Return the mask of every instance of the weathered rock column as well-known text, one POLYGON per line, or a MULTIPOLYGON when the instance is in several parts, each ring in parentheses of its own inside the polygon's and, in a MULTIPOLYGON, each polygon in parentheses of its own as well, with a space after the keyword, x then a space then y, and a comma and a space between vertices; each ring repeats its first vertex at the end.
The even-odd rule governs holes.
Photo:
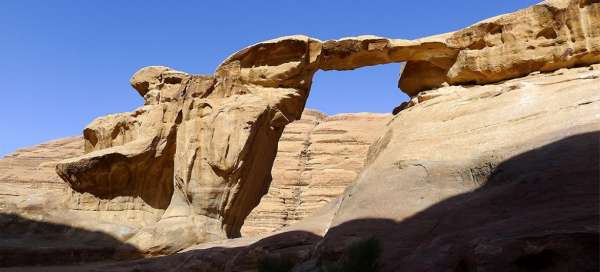
POLYGON ((271 179, 270 172, 277 148, 277 143, 285 125, 300 117, 308 94, 315 65, 310 60, 310 47, 313 40, 306 37, 293 37, 263 43, 234 54, 218 68, 214 76, 197 76, 158 66, 143 68, 132 77, 131 84, 145 98, 145 105, 134 112, 107 116, 96 120, 83 131, 87 155, 65 161, 57 166, 57 172, 73 189, 72 208, 98 211, 107 216, 117 216, 124 211, 142 218, 141 229, 127 241, 150 254, 161 254, 173 252, 199 242, 238 237, 244 220, 267 191, 271 179))

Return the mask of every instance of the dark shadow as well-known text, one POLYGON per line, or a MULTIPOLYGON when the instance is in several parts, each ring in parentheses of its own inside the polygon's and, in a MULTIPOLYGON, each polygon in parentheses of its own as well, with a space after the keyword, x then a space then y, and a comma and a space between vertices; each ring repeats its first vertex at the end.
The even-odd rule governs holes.
POLYGON ((377 271, 444 271, 463 272, 486 271, 599 271, 600 161, 600 133, 587 133, 566 138, 510 158, 494 167, 479 189, 443 200, 416 214, 401 221, 375 218, 352 220, 331 228, 324 238, 307 232, 295 231, 276 234, 246 246, 200 249, 169 256, 109 264, 96 269, 100 271, 254 271, 261 262, 267 258, 273 263, 290 262, 304 271, 317 271, 325 265, 347 258, 348 247, 357 241, 375 239, 381 243, 381 252, 377 256, 377 271))
POLYGON ((455 196, 440 202, 400 222, 378 219, 363 219, 347 222, 329 230, 318 250, 321 261, 338 257, 340 244, 361 237, 375 237, 383 242, 382 271, 599 271, 600 187, 600 132, 572 136, 529 151, 506 160, 495 167, 482 186, 471 192, 455 196))
POLYGON ((322 237, 308 232, 300 231, 291 231, 272 235, 247 246, 231 247, 214 247, 206 249, 199 249, 173 255, 125 262, 116 263, 97 268, 93 271, 154 271, 159 272, 168 271, 172 272, 179 271, 256 271, 257 267, 266 260, 290 263, 294 265, 303 262, 309 258, 316 243, 320 241, 322 237))
POLYGON ((70 264, 103 260, 114 260, 114 254, 126 252, 130 257, 139 257, 139 252, 135 247, 122 242, 107 234, 64 225, 27 219, 15 214, 0 214, 0 267, 53 265, 60 264, 70 264))

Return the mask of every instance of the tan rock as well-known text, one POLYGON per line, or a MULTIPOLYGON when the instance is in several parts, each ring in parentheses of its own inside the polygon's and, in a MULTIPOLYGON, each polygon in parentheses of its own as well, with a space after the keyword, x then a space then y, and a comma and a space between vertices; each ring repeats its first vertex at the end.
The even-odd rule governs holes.
MULTIPOLYGON (((0 237, 0 270, 8 266, 8 270, 14 270, 14 266, 67 264, 112 259, 117 248, 131 256, 137 256, 136 249, 122 242, 138 230, 135 226, 124 224, 126 217, 111 222, 100 219, 98 212, 88 215, 70 210, 64 202, 70 192, 67 184, 56 174, 55 167, 60 160, 83 154, 83 141, 81 137, 70 137, 20 149, 0 159, 0 226, 2 233, 0 237)), ((43 271, 48 266, 41 266, 43 271)))
MULTIPOLYGON (((154 253, 172 252, 198 242, 238 236, 244 218, 257 203, 270 182, 269 170, 275 155, 276 144, 283 127, 277 116, 277 105, 261 96, 232 94, 239 91, 245 92, 234 76, 217 80, 215 86, 196 84, 188 78, 201 78, 176 72, 181 81, 169 81, 174 77, 170 69, 162 69, 160 76, 153 75, 155 69, 143 69, 132 78, 132 86, 146 86, 135 82, 157 80, 146 93, 146 105, 131 113, 113 115, 97 119, 85 129, 86 155, 64 161, 56 167, 59 175, 68 182, 73 190, 70 205, 75 210, 101 211, 105 217, 114 217, 120 214, 141 223, 142 230, 128 241, 147 251, 154 253), (189 239, 176 239, 158 240, 162 236, 175 238, 181 230, 190 234, 189 239), (209 94, 206 98, 193 96, 197 93, 209 94), (193 90, 201 86, 208 90, 193 90), (256 147, 263 152, 255 152, 256 147), (157 94, 148 99, 151 93, 157 94)), ((236 73, 226 69, 225 73, 236 73)))
MULTIPOLYGON (((423 231, 436 231, 436 217, 419 213, 435 203, 480 187, 502 163, 541 144, 548 144, 565 136, 597 130, 597 101, 592 85, 598 85, 596 69, 560 70, 551 75, 538 73, 600 62, 598 25, 600 4, 596 1, 553 0, 510 14, 492 18, 460 31, 416 40, 401 40, 370 36, 353 37, 324 42, 305 36, 285 37, 259 43, 235 53, 218 66, 214 75, 193 75, 158 66, 143 68, 132 77, 131 84, 144 97, 145 105, 132 112, 99 117, 84 130, 84 155, 65 160, 57 165, 57 172, 69 185, 69 212, 60 220, 78 223, 82 228, 105 231, 130 244, 120 245, 148 255, 173 253, 194 244, 239 236, 244 220, 268 190, 278 142, 285 126, 301 117, 316 70, 344 70, 395 62, 406 62, 399 84, 412 97, 410 102, 396 110, 394 121, 369 152, 369 164, 354 189, 347 192, 343 200, 330 208, 336 209, 333 224, 337 229, 351 220, 372 217, 403 221, 421 217, 425 222, 410 230, 383 229, 392 222, 379 222, 382 228, 368 233, 390 235, 393 249, 385 251, 384 262, 387 270, 394 270, 392 259, 415 250, 446 248, 430 244, 419 247, 423 231), (493 82, 497 85, 464 86, 493 82), (500 82, 530 74, 527 78, 500 82), (109 225, 94 224, 99 220, 109 225), (414 233, 409 240, 406 233, 414 233)), ((320 180, 342 178, 335 183, 353 178, 355 173, 344 171, 349 166, 361 167, 352 160, 340 162, 340 170, 316 168, 321 161, 306 160, 297 180, 317 182, 304 193, 308 203, 292 213, 292 220, 302 217, 322 198, 331 198, 335 193, 319 190, 320 180)), ((341 139, 312 132, 314 149, 306 150, 319 154, 340 146, 341 139)), ((566 208, 565 213, 586 216, 592 213, 585 207, 579 210, 573 191, 566 190, 568 197, 561 199, 555 195, 561 188, 551 187, 550 191, 566 208)), ((326 253, 344 245, 345 235, 330 229, 319 250, 326 253)), ((530 233, 541 233, 539 225, 523 224, 530 229, 516 233, 528 239, 530 233)), ((589 180, 583 179, 583 197, 593 203, 589 180)), ((573 231, 589 228, 587 216, 582 224, 563 225, 573 231)), ((470 258, 454 264, 452 270, 471 266, 470 258)), ((516 217, 525 217, 517 205, 510 206, 516 217)), ((513 192, 536 192, 535 187, 525 186, 513 192)), ((418 271, 417 258, 403 263, 418 271)), ((567 164, 558 168, 581 170, 579 165, 567 164)), ((458 223, 478 221, 466 215, 458 223)), ((477 249, 471 259, 478 259, 479 252, 495 252, 477 249)), ((510 203, 511 198, 504 196, 494 200, 510 203)), ((562 225, 549 223, 560 234, 562 225)), ((555 178, 551 170, 540 178, 555 178)), ((503 216, 491 216, 494 222, 505 220, 503 216)), ((592 169, 588 159, 580 164, 592 169)), ((361 232, 352 227, 349 236, 361 232)), ((508 247, 504 244, 486 243, 491 246, 508 247)), ((432 271, 446 269, 430 265, 432 271)), ((485 203, 477 203, 483 207, 496 207, 485 203)), ((532 165, 539 168, 539 160, 532 165)))
POLYGON ((392 116, 388 114, 371 114, 371 113, 326 115, 317 111, 305 110, 301 119, 290 124, 286 127, 278 145, 278 152, 273 167, 272 174, 273 178, 267 194, 262 198, 260 203, 246 219, 242 229, 242 236, 252 236, 268 233, 294 223, 311 214, 342 193, 356 178, 363 167, 369 145, 379 137, 379 133, 392 116))
MULTIPOLYGON (((107 216, 117 218, 124 212, 135 221, 140 221, 143 229, 129 241, 151 254, 169 253, 194 243, 239 236, 245 218, 267 190, 271 180, 270 170, 276 153, 277 143, 285 125, 300 118, 309 93, 313 74, 318 70, 343 70, 359 68, 364 66, 406 61, 400 86, 413 97, 411 105, 435 100, 439 95, 434 92, 418 94, 425 89, 451 84, 489 83, 525 75, 535 71, 547 71, 599 62, 597 25, 600 5, 594 2, 564 0, 543 3, 515 13, 492 18, 461 31, 411 41, 365 36, 323 42, 306 36, 290 36, 258 43, 233 54, 220 65, 212 76, 196 76, 159 66, 143 68, 132 77, 131 84, 145 99, 145 105, 134 112, 108 116, 94 121, 84 132, 86 155, 68 160, 57 166, 58 173, 73 188, 72 209, 100 211, 107 216), (189 239, 168 239, 174 244, 164 244, 157 236, 179 232, 168 228, 180 229, 189 235, 189 239)), ((344 176, 330 172, 319 175, 344 176)))
POLYGON ((600 29, 598 25, 600 21, 600 5, 592 1, 553 0, 544 2, 526 9, 511 14, 495 17, 454 33, 446 40, 450 46, 461 48, 456 60, 448 72, 449 84, 463 84, 472 82, 479 84, 494 82, 526 75, 535 71, 549 72, 559 69, 596 63, 600 61, 600 29))
POLYGON ((381 271, 440 271, 465 266, 478 271, 515 271, 526 268, 542 252, 552 252, 553 261, 539 260, 548 269, 595 270, 598 235, 597 205, 600 198, 598 188, 600 122, 600 72, 584 67, 562 70, 556 73, 537 74, 496 84, 469 87, 451 86, 429 91, 395 116, 378 142, 371 146, 367 166, 351 189, 346 192, 336 211, 324 240, 319 243, 318 263, 336 261, 345 246, 358 240, 374 237, 382 243, 383 252, 379 260, 381 271))
POLYGON ((55 167, 56 163, 61 160, 67 158, 81 155, 83 152, 83 142, 80 137, 71 137, 37 145, 32 147, 20 149, 0 159, 0 187, 3 191, 0 195, 0 211, 6 213, 33 209, 48 208, 48 206, 56 206, 68 188, 66 183, 56 174, 55 167))
POLYGON ((421 91, 439 87, 446 83, 454 85, 489 83, 524 76, 535 71, 549 72, 562 68, 593 64, 600 61, 600 34, 597 25, 600 20, 597 3, 577 0, 558 0, 544 2, 526 9, 488 19, 462 30, 416 40, 404 40, 370 36, 352 37, 322 42, 312 38, 301 36, 285 37, 253 45, 231 56, 224 64, 229 64, 239 61, 244 82, 270 87, 283 86, 305 89, 316 69, 329 70, 349 70, 372 65, 407 62, 399 81, 399 87, 411 97, 421 91), (272 51, 281 54, 283 58, 271 57, 272 51))
MULTIPOLYGON (((600 70, 583 67, 548 73, 541 73, 496 84, 480 86, 451 86, 429 91, 393 117, 383 130, 384 134, 370 148, 368 163, 355 184, 338 199, 316 214, 268 235, 207 243, 189 248, 184 252, 165 257, 107 264, 103 263, 63 268, 59 271, 163 271, 174 267, 182 271, 252 271, 265 258, 292 262, 295 271, 313 271, 321 265, 333 265, 347 257, 342 253, 346 245, 370 237, 378 238, 383 249, 378 261, 381 271, 449 271, 465 268, 490 271, 512 271, 527 270, 533 265, 541 265, 552 270, 594 271, 597 267, 598 209, 598 142, 600 127, 600 95, 597 90, 600 83, 600 70)), ((313 126, 316 115, 302 120, 296 129, 313 126)))

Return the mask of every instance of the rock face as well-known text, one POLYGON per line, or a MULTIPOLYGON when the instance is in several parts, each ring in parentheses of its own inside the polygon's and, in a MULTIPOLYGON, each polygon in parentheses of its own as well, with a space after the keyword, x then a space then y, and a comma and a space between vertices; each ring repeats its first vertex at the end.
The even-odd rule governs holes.
POLYGON ((573 1, 565 0, 550 0, 526 9, 510 14, 489 19, 453 34, 446 41, 453 47, 461 48, 455 63, 450 68, 447 73, 449 84, 461 84, 473 82, 478 84, 494 82, 501 80, 523 76, 531 72, 538 71, 548 72, 562 68, 593 64, 600 62, 600 30, 597 25, 600 18, 598 2, 586 0, 573 1))
POLYGON ((600 5, 595 1, 558 0, 545 2, 518 12, 493 18, 457 32, 411 41, 364 36, 324 42, 305 36, 285 37, 256 44, 233 54, 218 67, 213 75, 193 75, 158 66, 143 68, 132 77, 131 84, 145 100, 145 105, 133 112, 98 118, 84 130, 86 155, 62 162, 57 167, 58 174, 72 187, 71 208, 75 210, 98 211, 99 216, 119 221, 125 218, 143 228, 128 241, 149 254, 171 253, 195 243, 238 237, 245 219, 267 191, 271 180, 270 172, 277 149, 277 143, 286 124, 299 119, 310 90, 313 75, 318 70, 343 70, 394 62, 406 62, 399 85, 413 97, 423 90, 447 84, 452 85, 495 82, 525 75, 534 71, 550 71, 561 68, 600 62, 600 32, 596 26, 600 18, 600 5))
POLYGON ((132 77, 131 84, 145 99, 146 105, 133 112, 98 118, 84 130, 86 155, 64 161, 57 166, 57 172, 72 187, 71 207, 76 210, 97 211, 105 218, 120 220, 124 217, 141 225, 142 229, 127 241, 150 253, 166 253, 176 251, 194 243, 240 236, 243 220, 267 190, 270 180, 270 171, 281 132, 290 119, 280 109, 280 104, 287 94, 278 90, 259 89, 254 94, 240 84, 239 80, 226 69, 219 70, 216 76, 194 76, 164 67, 149 67, 141 70, 132 77))
MULTIPOLYGON (((162 271, 176 267, 181 271, 251 271, 258 266, 280 267, 291 262, 292 271, 316 271, 324 267, 347 267, 349 258, 357 253, 348 253, 347 247, 368 239, 375 239, 382 249, 375 259, 381 271, 597 271, 600 266, 598 259, 600 184, 599 180, 600 116, 600 66, 558 70, 553 73, 537 74, 496 84, 480 86, 450 86, 426 92, 411 105, 398 113, 383 129, 384 134, 370 148, 366 167, 351 188, 325 208, 326 212, 307 217, 294 225, 262 237, 230 240, 204 244, 170 256, 110 264, 96 264, 72 269, 99 271, 162 271)), ((358 258, 369 258, 368 248, 363 248, 358 258)))
POLYGON ((353 241, 374 237, 382 243, 383 250, 379 260, 382 271, 540 271, 594 271, 599 268, 598 255, 600 187, 598 176, 600 165, 598 150, 600 146, 600 65, 559 71, 549 74, 538 74, 497 84, 470 87, 452 86, 424 92, 414 99, 414 104, 398 113, 369 153, 367 166, 353 187, 345 193, 323 241, 319 242, 319 264, 337 260, 344 245, 353 241))
MULTIPOLYGON (((5 191, 0 196, 0 214, 0 225, 5 231, 1 241, 0 252, 6 256, 4 260, 0 257, 0 266, 28 263, 26 256, 36 256, 38 264, 53 264, 43 260, 52 260, 60 250, 80 251, 88 250, 88 254, 82 254, 81 258, 55 260, 57 264, 87 260, 94 254, 100 259, 112 257, 114 250, 106 247, 128 246, 104 237, 96 236, 83 230, 99 231, 116 234, 116 239, 127 240, 145 225, 136 211, 118 211, 116 205, 109 202, 104 205, 112 205, 112 210, 102 212, 102 207, 92 206, 88 209, 71 211, 74 199, 85 208, 81 202, 84 198, 79 193, 73 196, 66 183, 56 174, 55 167, 59 161, 83 155, 85 142, 81 137, 71 137, 21 149, 0 160, 0 186, 5 191), (100 245, 90 248, 76 240, 100 240, 100 245), (31 250, 27 245, 43 243, 49 252, 31 250), (50 240, 35 234, 36 231, 47 232, 55 229, 58 233, 53 233, 50 240), (77 226, 81 231, 65 231, 75 236, 70 238, 63 237, 60 232, 77 226), (24 228, 31 229, 32 233, 17 231, 24 228), (118 213, 128 213, 125 219, 118 213), (13 255, 15 250, 20 256, 13 255), (15 248, 15 243, 21 246, 15 248), (65 198, 70 202, 64 203, 65 198)), ((283 135, 272 171, 274 177, 268 193, 246 221, 242 230, 243 236, 255 236, 272 232, 306 217, 342 192, 356 177, 364 163, 368 147, 379 136, 372 131, 380 131, 391 118, 390 114, 374 114, 366 113, 329 116, 314 110, 305 110, 303 118, 287 126, 283 135), (288 176, 295 176, 294 182, 289 181, 288 176), (312 132, 309 138, 308 131, 312 132)))
MULTIPOLYGON (((260 258, 271 255, 293 259, 296 271, 314 271, 321 265, 337 265, 353 256, 344 256, 344 248, 357 240, 373 238, 382 243, 383 251, 378 261, 383 271, 407 270, 494 271, 552 270, 597 271, 598 143, 598 66, 552 71, 600 62, 600 2, 583 0, 553 0, 510 14, 496 17, 456 32, 411 41, 365 36, 324 42, 305 36, 286 37, 259 43, 233 54, 216 69, 214 75, 192 75, 161 66, 144 67, 131 78, 131 85, 145 98, 145 105, 130 113, 115 114, 97 119, 83 131, 85 154, 60 162, 55 168, 69 188, 68 217, 101 220, 109 225, 102 230, 124 242, 116 253, 152 255, 172 253, 198 243, 238 237, 245 219, 268 191, 279 138, 287 124, 301 117, 315 71, 322 70, 344 70, 394 62, 406 62, 398 85, 413 98, 401 107, 382 135, 370 148, 366 167, 354 187, 328 206, 329 212, 322 212, 272 236, 281 238, 251 245, 233 241, 237 250, 215 249, 175 256, 170 260, 205 271, 239 271, 255 269, 260 258), (317 224, 326 235, 323 240, 303 227, 317 224)), ((301 163, 297 180, 305 182, 303 175, 329 174, 301 163)), ((153 259, 134 263, 133 267, 165 259, 153 259)), ((292 213, 292 220, 304 212, 302 208, 292 213)), ((99 224, 89 224, 84 228, 100 228, 99 224)), ((111 245, 116 241, 101 237, 111 245)))
MULTIPOLYGON (((268 233, 294 223, 309 215, 343 192, 345 188, 353 182, 364 165, 368 147, 380 136, 373 131, 381 131, 391 118, 391 114, 375 114, 369 113, 328 115, 314 110, 305 110, 302 119, 289 124, 284 131, 272 170, 273 180, 268 192, 246 220, 242 229, 243 236, 252 236, 268 233)), ((79 201, 81 206, 81 195, 71 196, 67 186, 56 173, 55 166, 59 161, 84 154, 84 139, 77 137, 72 137, 46 143, 17 151, 0 160, 1 174, 0 179, 1 187, 9 190, 1 196, 0 204, 4 206, 3 212, 18 212, 27 209, 33 211, 48 210, 49 200, 55 200, 53 208, 65 212, 64 203, 59 202, 66 197, 71 201, 79 201)), ((110 222, 114 219, 106 215, 117 210, 106 212, 98 211, 97 203, 89 209, 78 210, 79 213, 93 213, 99 218, 110 222)), ((133 227, 139 226, 142 220, 129 210, 129 224, 133 227)))
POLYGON ((55 167, 57 162, 66 158, 78 156, 83 153, 83 142, 80 137, 71 137, 38 145, 28 148, 20 149, 13 153, 8 155, 0 160, 0 186, 3 192, 0 195, 0 211, 4 212, 15 211, 21 211, 29 209, 38 208, 50 205, 49 201, 61 199, 67 190, 67 184, 56 174, 55 167))
MULTIPOLYGON (((70 137, 18 150, 0 160, 0 217, 0 267, 31 265, 52 265, 111 259, 118 248, 132 256, 137 256, 137 249, 122 242, 132 231, 122 224, 112 223, 97 220, 96 216, 75 216, 63 203, 69 191, 67 184, 56 174, 55 167, 58 161, 83 154, 83 141, 81 137, 70 137)), ((49 269, 43 266, 42 270, 49 269)))
POLYGON ((279 146, 272 172, 273 179, 268 192, 261 200, 260 204, 254 209, 246 219, 242 229, 242 236, 252 236, 268 233, 299 221, 314 212, 339 195, 357 178, 364 165, 368 147, 380 136, 377 132, 382 130, 391 119, 391 114, 374 114, 370 113, 350 114, 341 114, 330 116, 311 110, 305 110, 302 119, 287 125, 279 142, 279 146))

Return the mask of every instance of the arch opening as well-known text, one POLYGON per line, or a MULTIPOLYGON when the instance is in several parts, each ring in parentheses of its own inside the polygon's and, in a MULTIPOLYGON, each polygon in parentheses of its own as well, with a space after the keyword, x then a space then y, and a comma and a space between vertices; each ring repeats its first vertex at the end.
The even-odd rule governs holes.
POLYGON ((398 84, 399 74, 404 63, 389 63, 391 64, 378 65, 363 67, 354 70, 334 71, 319 71, 314 75, 311 90, 307 100, 306 108, 318 110, 329 115, 344 113, 369 112, 374 113, 391 113, 395 107, 410 99, 407 95, 398 88, 398 84))
POLYGON ((271 232, 293 224, 318 211, 344 192, 347 187, 352 185, 364 167, 369 146, 383 134, 395 108, 411 98, 397 87, 399 76, 405 63, 390 63, 363 67, 352 70, 339 70, 317 71, 312 78, 312 83, 302 118, 287 125, 279 142, 279 147, 271 172, 272 179, 267 194, 262 197, 259 203, 246 218, 241 229, 241 236, 250 237, 271 232))

